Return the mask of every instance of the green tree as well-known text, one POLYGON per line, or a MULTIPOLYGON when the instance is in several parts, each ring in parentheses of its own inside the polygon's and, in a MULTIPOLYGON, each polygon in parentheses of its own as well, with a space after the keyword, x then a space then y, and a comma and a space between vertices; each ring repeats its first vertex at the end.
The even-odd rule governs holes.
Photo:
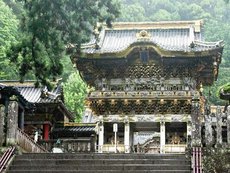
POLYGON ((61 62, 63 65, 63 72, 61 76, 63 82, 65 83, 69 77, 72 73, 76 73, 76 68, 74 68, 69 56, 65 56, 61 61, 61 62))
POLYGON ((15 14, 17 18, 20 19, 21 15, 24 11, 23 8, 23 4, 19 2, 16 0, 3 0, 5 3, 7 5, 11 8, 14 14, 14 16, 15 14))
POLYGON ((132 4, 128 6, 122 6, 121 11, 123 11, 123 14, 119 21, 126 21, 133 22, 144 21, 145 19, 144 12, 145 14, 145 9, 137 3, 136 4, 132 4), (133 17, 134 16, 136 17, 133 17))
POLYGON ((10 64, 10 60, 5 56, 7 51, 13 42, 17 42, 17 37, 18 33, 17 28, 18 30, 18 25, 19 21, 18 21, 10 8, 1 0, 0 1, 0 79, 8 79, 16 77, 16 66, 15 68, 14 64, 10 64))
POLYGON ((219 98, 219 90, 222 86, 230 81, 229 70, 229 68, 227 68, 221 67, 219 71, 219 76, 217 81, 210 87, 205 87, 204 93, 206 96, 209 102, 209 103, 217 105, 224 105, 229 102, 228 101, 224 101, 219 98))
POLYGON ((115 0, 46 0, 42 1, 38 0, 20 0, 24 7, 25 12, 23 18, 21 28, 24 33, 19 43, 14 45, 11 49, 8 54, 12 61, 17 62, 19 69, 21 80, 23 81, 28 73, 33 73, 37 81, 36 84, 44 84, 48 85, 50 80, 54 80, 62 74, 63 66, 61 63, 61 59, 66 55, 66 46, 72 44, 76 45, 75 52, 80 52, 80 48, 81 44, 89 40, 89 36, 93 34, 97 22, 105 22, 109 25, 111 25, 111 21, 117 17, 119 13, 119 3, 115 0))
POLYGON ((154 21, 167 21, 172 20, 171 15, 172 14, 167 11, 163 9, 159 9, 153 16, 152 15, 150 19, 154 21))
POLYGON ((79 72, 75 72, 71 74, 67 80, 67 81, 63 86, 64 90, 65 102, 66 105, 69 110, 75 113, 75 117, 76 117, 75 121, 79 122, 81 119, 82 114, 84 109, 84 102, 87 92, 87 86, 82 80, 79 74, 79 72))

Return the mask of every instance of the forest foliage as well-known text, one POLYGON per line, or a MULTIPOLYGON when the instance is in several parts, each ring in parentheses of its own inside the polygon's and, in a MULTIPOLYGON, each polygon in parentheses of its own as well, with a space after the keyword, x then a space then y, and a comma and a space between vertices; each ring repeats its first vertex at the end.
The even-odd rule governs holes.
MULTIPOLYGON (((106 22, 109 26, 113 20, 126 22, 131 21, 158 21, 183 20, 204 19, 203 33, 206 41, 213 41, 224 40, 225 45, 222 62, 219 71, 219 77, 212 87, 206 87, 205 92, 211 104, 224 104, 218 97, 217 91, 220 86, 230 81, 229 68, 230 70, 230 59, 228 56, 230 52, 230 4, 225 2, 228 0, 88 0, 84 1, 80 0, 46 0, 42 1, 34 0, 0 0, 0 79, 17 79, 21 78, 22 81, 28 79, 35 79, 38 83, 46 84, 50 81, 61 77, 71 85, 71 81, 75 80, 78 84, 74 87, 84 86, 77 91, 85 93, 85 86, 81 81, 78 74, 72 67, 69 56, 66 52, 66 45, 73 44, 77 45, 75 51, 79 51, 80 45, 89 40, 89 36, 93 34, 97 22, 106 22)), ((67 101, 70 97, 66 96, 67 101)), ((67 92, 71 89, 66 89, 67 92)))
POLYGON ((74 1, 70 0, 51 0, 47 1, 33 0, 18 0, 17 2, 23 5, 23 12, 20 16, 20 39, 12 44, 11 47, 7 53, 7 58, 16 63, 19 68, 19 74, 22 82, 29 73, 33 73, 37 85, 41 84, 49 86, 50 80, 54 80, 62 74, 63 68, 61 61, 66 56, 66 47, 71 44, 76 45, 75 52, 80 51, 81 43, 89 41, 89 36, 93 34, 95 26, 99 22, 104 22, 111 26, 111 22, 119 15, 118 7, 115 0, 105 0, 95 1, 89 0, 85 1, 77 0, 74 1))
POLYGON ((11 8, 2 1, 0 0, 0 78, 3 79, 8 79, 18 77, 16 67, 14 64, 11 64, 9 59, 5 58, 6 56, 6 51, 10 48, 12 43, 17 42, 18 28, 19 21, 18 20, 12 11, 11 8))
MULTIPOLYGON (((81 44, 89 41, 90 36, 94 34, 97 23, 105 23, 109 26, 111 26, 111 22, 119 15, 119 3, 115 0, 88 0, 84 1, 80 0, 28 0, 0 0, 0 1, 7 9, 11 8, 9 12, 18 23, 14 28, 17 32, 15 34, 15 40, 8 38, 3 46, 4 50, 2 51, 0 59, 2 63, 11 62, 18 68, 16 68, 18 76, 14 76, 14 72, 10 73, 5 67, 12 68, 8 63, 7 66, 2 65, 3 72, 0 77, 3 79, 9 79, 3 76, 7 74, 13 79, 18 79, 22 82, 27 79, 36 79, 35 86, 45 85, 50 89, 52 88, 51 81, 54 81, 63 75, 63 68, 68 72, 72 72, 72 69, 67 69, 68 65, 66 65, 66 57, 70 58, 67 52, 67 47, 70 45, 74 45, 76 49, 70 53, 80 52, 81 44), (7 42, 11 43, 7 46, 7 42)), ((70 78, 67 82, 68 85, 75 78, 76 83, 75 87, 83 87, 76 91, 81 92, 74 100, 78 99, 82 101, 81 94, 85 95, 83 82, 79 80, 79 76, 74 74, 72 75, 69 74, 70 78)), ((71 105, 70 110, 73 110, 77 106, 69 104, 71 95, 68 95, 69 90, 73 88, 70 87, 66 87, 66 99, 67 105, 71 105)), ((78 105, 79 107, 76 112, 81 113, 80 109, 83 109, 83 103, 78 105)), ((3 26, 7 26, 11 23, 10 21, 3 26)), ((11 26, 9 33, 14 30, 11 26)), ((1 7, 0 11, 4 12, 1 7)), ((3 37, 7 34, 3 33, 3 37)))

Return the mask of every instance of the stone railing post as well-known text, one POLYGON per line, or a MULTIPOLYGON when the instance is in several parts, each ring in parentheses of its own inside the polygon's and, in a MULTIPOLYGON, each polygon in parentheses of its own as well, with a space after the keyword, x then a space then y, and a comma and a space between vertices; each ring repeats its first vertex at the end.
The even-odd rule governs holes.
POLYGON ((208 107, 206 107, 205 116, 205 142, 206 146, 210 146, 213 144, 213 140, 212 125, 212 119, 210 113, 210 108, 208 107))
POLYGON ((212 125, 212 120, 210 116, 211 115, 205 115, 205 142, 206 146, 210 146, 213 144, 213 140, 212 125))
POLYGON ((222 146, 222 111, 220 106, 217 107, 216 116, 216 135, 217 133, 216 138, 216 143, 217 147, 222 146))

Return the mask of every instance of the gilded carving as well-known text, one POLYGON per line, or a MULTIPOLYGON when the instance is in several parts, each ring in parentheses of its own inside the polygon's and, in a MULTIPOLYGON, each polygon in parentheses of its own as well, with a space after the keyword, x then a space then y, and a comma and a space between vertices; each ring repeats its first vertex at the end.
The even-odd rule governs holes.
POLYGON ((104 100, 96 100, 94 101, 92 100, 90 105, 93 111, 97 114, 103 115, 116 114, 120 114, 129 115, 133 114, 140 115, 144 114, 144 115, 160 113, 161 114, 190 114, 191 112, 191 103, 187 102, 188 101, 177 100, 176 102, 173 100, 167 100, 162 103, 160 101, 146 100, 139 100, 141 99, 134 100, 130 100, 124 98, 124 99, 120 100, 116 99, 115 101, 114 99, 108 100, 107 98, 104 100))
POLYGON ((150 40, 151 36, 152 35, 145 30, 141 30, 140 32, 136 34, 137 40, 142 41, 146 41, 150 40))

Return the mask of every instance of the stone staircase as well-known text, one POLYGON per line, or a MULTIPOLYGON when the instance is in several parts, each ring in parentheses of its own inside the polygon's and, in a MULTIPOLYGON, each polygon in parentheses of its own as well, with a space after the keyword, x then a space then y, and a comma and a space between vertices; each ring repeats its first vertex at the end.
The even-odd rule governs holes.
POLYGON ((186 159, 185 155, 173 154, 175 155, 166 154, 162 155, 158 154, 94 154, 64 153, 60 153, 56 154, 52 153, 38 153, 34 154, 30 153, 30 154, 17 155, 14 159, 7 172, 10 173, 100 173, 163 173, 191 173, 191 169, 190 160, 186 159))

